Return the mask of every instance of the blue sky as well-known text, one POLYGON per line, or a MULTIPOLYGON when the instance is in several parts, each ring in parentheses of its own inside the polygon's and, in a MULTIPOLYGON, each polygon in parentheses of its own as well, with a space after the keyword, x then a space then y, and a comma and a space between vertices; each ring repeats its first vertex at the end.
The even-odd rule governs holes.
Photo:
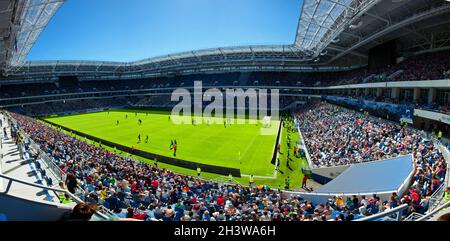
POLYGON ((278 44, 289 44, 293 43, 303 0, 67 0, 43 31, 28 55, 27 60, 93 60, 116 61, 133 61, 156 56, 200 49, 241 45, 278 44))

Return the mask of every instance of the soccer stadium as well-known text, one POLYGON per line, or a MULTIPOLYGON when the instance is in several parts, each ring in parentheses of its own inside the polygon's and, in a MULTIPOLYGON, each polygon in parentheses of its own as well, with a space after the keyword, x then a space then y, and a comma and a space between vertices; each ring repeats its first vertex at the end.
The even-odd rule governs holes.
POLYGON ((450 188, 449 184, 450 136, 450 0, 328 0, 224 1, 169 1, 1 0, 0 5, 0 127, 0 221, 145 221, 149 223, 171 221, 380 221, 402 222, 450 220, 450 188))

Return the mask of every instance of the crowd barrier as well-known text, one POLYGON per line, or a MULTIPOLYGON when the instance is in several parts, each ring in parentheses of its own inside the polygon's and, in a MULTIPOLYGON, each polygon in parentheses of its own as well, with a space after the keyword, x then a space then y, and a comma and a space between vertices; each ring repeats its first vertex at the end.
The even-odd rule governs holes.
POLYGON ((280 120, 278 129, 277 134, 274 145, 273 150, 271 162, 272 164, 277 165, 277 159, 278 155, 277 144, 280 143, 281 134, 281 130, 283 125, 283 120, 280 120))

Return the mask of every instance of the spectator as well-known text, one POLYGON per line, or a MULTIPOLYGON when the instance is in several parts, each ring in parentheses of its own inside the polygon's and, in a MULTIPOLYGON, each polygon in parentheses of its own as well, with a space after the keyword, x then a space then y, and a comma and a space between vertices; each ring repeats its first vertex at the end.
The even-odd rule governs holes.
POLYGON ((97 208, 95 204, 89 203, 78 203, 73 209, 70 215, 67 220, 70 221, 89 221, 92 217, 94 213, 95 213, 97 208))

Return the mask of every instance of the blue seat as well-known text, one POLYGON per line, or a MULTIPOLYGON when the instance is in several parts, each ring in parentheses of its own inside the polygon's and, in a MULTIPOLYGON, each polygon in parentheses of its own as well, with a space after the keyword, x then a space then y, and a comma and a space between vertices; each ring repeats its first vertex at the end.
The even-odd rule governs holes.
POLYGON ((53 185, 53 181, 52 178, 48 177, 46 178, 47 186, 52 186, 53 185))
POLYGON ((8 221, 8 220, 6 215, 2 213, 0 213, 0 221, 8 221))

